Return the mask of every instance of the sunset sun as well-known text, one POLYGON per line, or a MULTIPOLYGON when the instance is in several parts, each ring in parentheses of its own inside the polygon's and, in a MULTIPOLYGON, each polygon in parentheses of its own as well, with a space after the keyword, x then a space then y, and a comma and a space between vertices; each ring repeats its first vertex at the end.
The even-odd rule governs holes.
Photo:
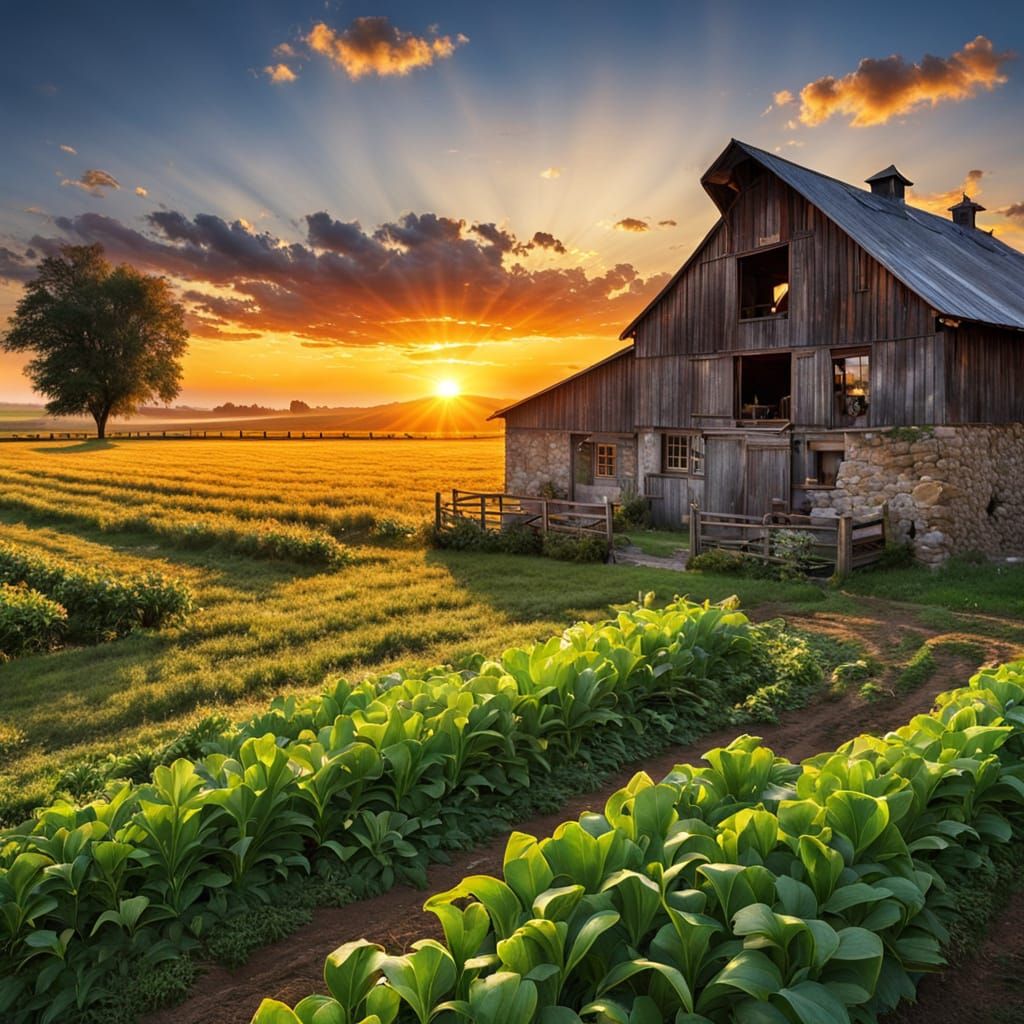
POLYGON ((451 378, 446 378, 439 381, 436 386, 436 393, 437 397, 448 399, 458 397, 460 393, 460 387, 457 381, 451 378))

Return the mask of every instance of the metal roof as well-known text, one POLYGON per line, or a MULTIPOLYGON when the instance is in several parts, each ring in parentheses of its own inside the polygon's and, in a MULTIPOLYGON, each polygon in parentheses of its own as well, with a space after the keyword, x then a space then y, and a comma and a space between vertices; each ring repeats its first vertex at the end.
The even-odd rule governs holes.
MULTIPOLYGON (((961 227, 948 218, 931 214, 895 199, 887 198, 812 170, 738 140, 734 139, 702 179, 707 187, 713 172, 727 165, 735 165, 744 154, 764 166, 821 211, 894 276, 943 315, 996 326, 1024 329, 1024 254, 982 230, 961 227)), ((625 337, 657 302, 661 294, 622 332, 625 337)))

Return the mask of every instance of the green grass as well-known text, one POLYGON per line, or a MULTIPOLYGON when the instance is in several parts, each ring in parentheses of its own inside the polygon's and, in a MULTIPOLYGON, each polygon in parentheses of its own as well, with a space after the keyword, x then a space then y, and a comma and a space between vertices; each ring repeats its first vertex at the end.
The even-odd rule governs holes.
POLYGON ((623 535, 634 545, 642 550, 645 554, 656 557, 670 557, 676 554, 679 550, 688 548, 689 542, 689 533, 685 530, 638 530, 628 529, 623 535))
POLYGON ((1024 566, 981 563, 955 558, 939 569, 933 570, 917 565, 904 568, 870 570, 854 574, 843 583, 843 589, 851 593, 928 606, 936 606, 953 611, 989 613, 1005 617, 1024 618, 1024 566))

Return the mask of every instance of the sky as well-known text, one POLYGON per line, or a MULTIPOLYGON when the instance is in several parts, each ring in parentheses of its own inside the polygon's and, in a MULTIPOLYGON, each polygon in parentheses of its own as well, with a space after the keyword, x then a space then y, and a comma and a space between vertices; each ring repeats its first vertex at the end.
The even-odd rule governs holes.
MULTIPOLYGON (((915 184, 910 200, 942 214, 965 186, 987 208, 978 223, 1024 249, 1024 24, 1016 3, 654 3, 248 2, 103 3, 2 0, 0 43, 0 326, 41 258, 65 244, 102 243, 109 257, 170 278, 187 310, 191 338, 179 403, 208 407, 224 401, 348 405, 417 398, 452 380, 463 392, 511 399, 531 392, 620 348, 619 333, 685 259, 718 216, 698 179, 733 136, 853 183, 894 162, 915 184)), ((0 401, 33 401, 21 356, 0 353, 0 401)))

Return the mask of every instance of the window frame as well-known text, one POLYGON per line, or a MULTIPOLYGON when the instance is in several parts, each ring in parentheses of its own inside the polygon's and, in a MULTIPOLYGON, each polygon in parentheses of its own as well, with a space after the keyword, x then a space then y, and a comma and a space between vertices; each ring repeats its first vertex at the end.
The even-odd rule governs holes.
POLYGON ((837 423, 838 418, 854 421, 861 417, 869 417, 872 404, 871 370, 872 354, 871 346, 859 346, 854 348, 834 349, 830 351, 831 365, 833 424, 840 426, 852 424, 837 423), (858 359, 865 360, 866 377, 857 378, 864 382, 864 396, 851 396, 863 399, 863 411, 855 414, 850 413, 840 414, 836 407, 836 400, 840 395, 843 405, 851 395, 848 391, 846 361, 850 359, 858 359), (840 364, 842 364, 842 386, 837 388, 837 382, 840 364))
POLYGON ((618 460, 617 455, 617 444, 609 442, 594 442, 594 449, 592 467, 594 481, 600 480, 617 479, 618 460))
POLYGON ((785 241, 736 254, 736 284, 737 312, 738 322, 744 323, 776 319, 784 319, 788 318, 789 301, 792 290, 792 253, 789 241, 785 241), (743 295, 743 269, 744 263, 780 249, 785 249, 787 267, 786 278, 786 310, 779 312, 770 312, 766 314, 755 316, 744 316, 743 295))
POLYGON ((703 435, 699 433, 673 431, 661 433, 661 470, 663 475, 679 476, 704 477, 705 446, 703 435), (685 454, 681 460, 685 468, 671 468, 669 461, 669 442, 683 442, 685 454))

